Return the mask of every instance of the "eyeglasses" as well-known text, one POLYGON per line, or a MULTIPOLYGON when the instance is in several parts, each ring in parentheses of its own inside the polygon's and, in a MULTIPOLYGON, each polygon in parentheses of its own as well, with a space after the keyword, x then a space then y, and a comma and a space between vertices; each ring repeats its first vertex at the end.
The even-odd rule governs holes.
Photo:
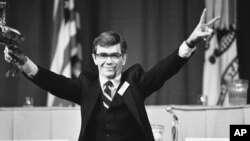
POLYGON ((109 56, 111 60, 112 58, 113 62, 115 60, 117 60, 123 55, 119 53, 106 54, 108 53, 100 53, 95 55, 100 59, 106 60, 109 56))

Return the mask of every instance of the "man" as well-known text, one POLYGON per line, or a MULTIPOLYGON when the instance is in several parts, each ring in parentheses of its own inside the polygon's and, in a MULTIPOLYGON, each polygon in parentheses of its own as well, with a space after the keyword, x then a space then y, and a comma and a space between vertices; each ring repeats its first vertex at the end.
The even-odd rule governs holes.
POLYGON ((20 51, 11 50, 7 48, 5 50, 5 58, 7 62, 12 62, 18 66, 30 80, 42 88, 49 91, 56 96, 69 100, 78 104, 81 106, 82 125, 79 140, 94 141, 112 140, 113 141, 152 141, 154 140, 151 128, 144 105, 144 100, 155 91, 162 87, 165 81, 177 73, 186 62, 196 48, 195 45, 205 39, 212 34, 211 26, 219 17, 214 18, 210 22, 205 23, 206 10, 204 10, 199 23, 190 36, 182 45, 166 58, 156 64, 153 68, 146 72, 142 68, 138 63, 122 73, 122 69, 126 62, 127 56, 126 52, 127 48, 126 41, 118 34, 111 31, 102 33, 94 40, 93 45, 92 56, 95 64, 98 68, 100 74, 94 75, 88 72, 82 72, 77 79, 70 79, 54 73, 39 66, 34 63, 20 51))

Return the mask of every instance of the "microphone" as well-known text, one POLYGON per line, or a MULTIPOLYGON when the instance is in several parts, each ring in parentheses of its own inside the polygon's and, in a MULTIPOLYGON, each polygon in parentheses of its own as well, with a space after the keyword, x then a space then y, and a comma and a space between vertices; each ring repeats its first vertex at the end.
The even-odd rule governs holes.
POLYGON ((178 141, 178 130, 176 125, 178 124, 178 118, 174 111, 173 112, 172 107, 167 107, 166 110, 168 112, 172 115, 173 119, 172 132, 172 141, 178 141))
POLYGON ((166 110, 168 112, 172 115, 173 119, 178 122, 178 118, 174 111, 173 112, 172 107, 167 107, 166 110))

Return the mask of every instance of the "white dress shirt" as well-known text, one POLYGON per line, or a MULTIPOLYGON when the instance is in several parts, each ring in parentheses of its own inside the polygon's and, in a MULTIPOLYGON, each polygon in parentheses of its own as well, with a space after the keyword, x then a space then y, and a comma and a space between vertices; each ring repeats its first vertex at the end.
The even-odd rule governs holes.
POLYGON ((99 75, 99 79, 101 88, 103 93, 104 93, 105 86, 104 85, 106 82, 110 80, 113 84, 113 87, 110 87, 111 93, 111 98, 113 99, 114 96, 120 83, 121 78, 121 74, 117 76, 113 79, 108 79, 99 75))

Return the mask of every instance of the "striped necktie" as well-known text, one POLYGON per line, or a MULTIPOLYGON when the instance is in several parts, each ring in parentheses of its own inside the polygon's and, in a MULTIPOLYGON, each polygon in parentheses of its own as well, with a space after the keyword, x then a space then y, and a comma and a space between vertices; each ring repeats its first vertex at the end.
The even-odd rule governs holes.
POLYGON ((106 109, 109 109, 110 104, 111 106, 112 99, 110 87, 113 87, 113 83, 111 81, 107 81, 104 85, 104 89, 103 100, 103 104, 106 109))

